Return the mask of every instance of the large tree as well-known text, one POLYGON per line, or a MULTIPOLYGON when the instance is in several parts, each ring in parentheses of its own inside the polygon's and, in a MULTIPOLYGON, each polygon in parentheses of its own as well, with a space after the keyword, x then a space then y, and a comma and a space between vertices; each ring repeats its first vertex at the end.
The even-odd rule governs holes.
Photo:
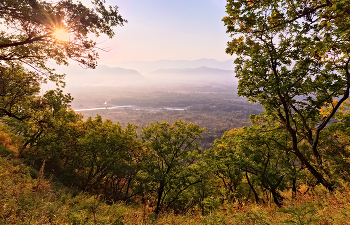
POLYGON ((145 147, 145 151, 143 157, 142 168, 138 175, 140 183, 144 186, 144 193, 154 195, 156 202, 155 214, 159 214, 163 208, 169 209, 178 202, 181 202, 183 209, 188 204, 189 200, 180 201, 189 188, 194 185, 201 182, 201 179, 196 172, 194 165, 199 159, 200 151, 198 139, 202 139, 201 134, 205 129, 201 128, 197 125, 192 123, 186 123, 180 119, 171 125, 166 122, 152 124, 142 129, 141 139, 145 147))
POLYGON ((331 191, 335 188, 325 165, 325 151, 320 146, 320 137, 338 109, 349 96, 350 82, 349 64, 350 60, 350 0, 289 0, 285 1, 277 0, 264 1, 258 0, 228 0, 227 7, 228 16, 223 18, 228 31, 232 36, 232 41, 228 42, 227 53, 237 55, 236 64, 236 72, 239 79, 239 95, 247 97, 251 102, 258 102, 264 106, 267 114, 273 115, 275 120, 279 120, 291 137, 291 145, 282 147, 288 151, 292 151, 298 158, 301 164, 305 166, 321 184, 331 191), (321 115, 319 110, 326 104, 330 104, 332 109, 321 115))
POLYGON ((47 70, 45 63, 50 59, 54 60, 59 64, 68 64, 68 59, 72 59, 84 65, 91 67, 95 67, 98 56, 96 49, 96 42, 91 39, 91 35, 97 35, 104 34, 111 38, 114 36, 113 27, 120 25, 121 27, 126 21, 118 14, 118 6, 106 8, 104 5, 104 0, 92 0, 94 8, 88 8, 78 1, 75 3, 71 0, 60 0, 55 3, 39 0, 25 0, 19 1, 5 0, 0 2, 0 20, 2 29, 0 32, 0 61, 2 65, 6 62, 17 62, 24 63, 34 68, 47 70))
POLYGON ((0 2, 0 118, 5 116, 22 120, 29 119, 35 110, 40 110, 40 106, 43 100, 38 94, 40 90, 40 85, 48 79, 57 83, 63 83, 63 75, 54 74, 54 70, 46 66, 49 60, 61 64, 68 65, 69 60, 74 60, 87 67, 94 68, 98 58, 97 43, 92 40, 92 36, 106 35, 111 39, 114 35, 113 27, 123 25, 126 21, 118 14, 118 7, 104 7, 104 0, 92 0, 93 8, 88 8, 78 1, 66 0, 59 0, 55 2, 38 0, 24 0, 20 1, 4 0, 0 2))
POLYGON ((262 195, 265 191, 271 193, 274 202, 280 207, 284 198, 281 192, 287 189, 292 189, 294 197, 297 190, 297 185, 303 173, 303 167, 296 161, 296 157, 291 151, 287 151, 280 147, 290 144, 290 138, 287 131, 281 125, 275 121, 270 121, 268 116, 262 114, 252 118, 250 127, 244 127, 240 129, 231 130, 225 133, 222 138, 215 141, 213 148, 206 150, 205 158, 215 175, 221 180, 226 191, 226 195, 239 201, 244 198, 248 199, 252 193, 257 203, 264 199, 262 195))

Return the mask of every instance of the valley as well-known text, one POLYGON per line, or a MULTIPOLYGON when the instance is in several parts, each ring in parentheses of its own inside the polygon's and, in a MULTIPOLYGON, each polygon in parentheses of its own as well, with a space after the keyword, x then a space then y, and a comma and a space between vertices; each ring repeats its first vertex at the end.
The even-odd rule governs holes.
POLYGON ((171 123, 179 119, 197 124, 201 127, 206 127, 207 129, 203 134, 202 149, 211 147, 215 139, 219 138, 227 131, 232 129, 250 125, 249 118, 249 114, 260 114, 263 110, 262 106, 250 103, 244 98, 237 96, 237 91, 235 86, 231 85, 211 86, 169 86, 132 89, 134 88, 107 88, 99 89, 95 87, 94 92, 84 92, 83 90, 72 92, 74 99, 72 107, 77 113, 81 113, 85 118, 101 115, 103 119, 110 119, 115 123, 119 123, 124 127, 129 123, 138 125, 140 129, 152 123, 165 121, 171 123))

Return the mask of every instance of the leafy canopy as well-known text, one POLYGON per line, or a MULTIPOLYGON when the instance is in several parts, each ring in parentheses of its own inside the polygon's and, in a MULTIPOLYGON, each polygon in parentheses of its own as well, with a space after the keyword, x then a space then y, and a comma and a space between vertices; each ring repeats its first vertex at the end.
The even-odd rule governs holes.
POLYGON ((30 119, 36 111, 45 109, 45 100, 39 96, 40 85, 48 79, 54 82, 63 84, 63 75, 55 74, 53 69, 47 66, 49 60, 61 64, 68 65, 68 60, 74 60, 87 67, 95 68, 98 57, 97 43, 92 40, 92 36, 106 35, 111 39, 114 35, 113 27, 123 25, 126 21, 118 14, 118 6, 106 8, 103 0, 93 0, 93 8, 88 8, 78 1, 76 3, 71 0, 60 0, 55 2, 38 0, 25 0, 21 1, 5 0, 0 2, 0 115, 1 119, 6 116, 22 120, 30 119))
POLYGON ((323 131, 344 101, 349 97, 350 81, 349 65, 350 59, 350 5, 348 0, 307 0, 303 1, 295 0, 282 1, 278 0, 265 1, 243 0, 228 0, 227 9, 228 16, 223 18, 228 31, 232 37, 232 41, 228 42, 227 53, 237 55, 236 64, 236 72, 239 79, 239 94, 246 97, 253 102, 258 102, 264 106, 267 114, 272 115, 280 121, 291 137, 291 146, 293 151, 319 182, 326 186, 329 190, 333 189, 331 183, 325 178, 324 153, 319 146, 321 132, 323 131), (305 154, 311 154, 312 160, 308 159, 301 149, 300 142, 307 141, 309 151, 305 154), (331 104, 332 109, 321 115, 319 110, 327 104, 331 104), (336 97, 339 101, 333 101, 336 97))
POLYGON ((92 0, 94 7, 91 9, 85 6, 79 1, 75 3, 71 0, 60 0, 54 3, 48 1, 36 0, 25 0, 21 1, 5 0, 0 2, 0 20, 2 29, 0 32, 0 61, 2 65, 15 63, 26 64, 34 68, 50 71, 45 64, 49 59, 53 59, 56 63, 68 65, 68 59, 74 60, 83 65, 94 68, 98 57, 96 50, 97 43, 91 39, 91 35, 99 36, 101 34, 105 34, 111 39, 114 35, 113 27, 117 26, 121 26, 126 22, 118 12, 118 6, 106 8, 104 4, 104 0, 92 0), (69 37, 69 41, 64 41, 57 39, 57 31, 65 32, 69 37))
POLYGON ((155 211, 157 215, 163 208, 170 209, 173 205, 180 204, 185 205, 185 203, 181 202, 181 198, 190 187, 201 181, 196 172, 194 165, 199 159, 201 151, 198 140, 202 138, 201 134, 206 128, 201 128, 197 125, 192 123, 187 123, 180 119, 171 125, 166 122, 162 122, 152 123, 148 126, 142 129, 141 139, 145 148, 142 161, 142 168, 139 174, 140 183, 144 184, 143 188, 145 193, 156 193, 156 207, 155 211))

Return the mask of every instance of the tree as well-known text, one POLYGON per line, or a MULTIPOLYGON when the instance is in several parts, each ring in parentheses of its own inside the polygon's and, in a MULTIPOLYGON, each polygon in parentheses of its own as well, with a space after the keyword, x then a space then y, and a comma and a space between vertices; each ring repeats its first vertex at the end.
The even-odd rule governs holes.
MULTIPOLYGON (((142 161, 143 166, 139 174, 139 180, 145 185, 144 189, 151 194, 155 194, 156 204, 156 215, 162 210, 164 206, 168 209, 180 200, 184 192, 194 184, 201 182, 200 176, 196 176, 195 168, 192 166, 199 160, 199 156, 201 152, 197 139, 201 139, 201 134, 205 129, 200 128, 197 124, 186 123, 180 119, 171 125, 166 122, 158 123, 154 124, 152 123, 148 126, 142 129, 141 137, 145 147, 145 150, 142 161)), ((184 200, 182 203, 184 207, 188 201, 184 200)))
POLYGON ((115 124, 108 120, 103 121, 99 114, 95 119, 89 118, 84 122, 80 122, 76 124, 81 134, 77 136, 76 143, 67 151, 68 163, 70 170, 74 170, 78 176, 76 182, 80 189, 88 191, 96 191, 105 189, 104 193, 106 197, 114 200, 127 199, 131 188, 131 183, 137 173, 135 160, 140 148, 139 141, 135 139, 137 138, 136 126, 129 124, 123 129, 120 124, 115 124))
MULTIPOLYGON (((339 109, 333 118, 336 122, 329 125, 322 134, 321 138, 320 147, 325 153, 326 160, 328 163, 327 168, 329 172, 334 179, 337 186, 341 186, 344 181, 349 183, 350 179, 349 175, 350 173, 350 160, 349 162, 350 154, 350 113, 349 109, 350 105, 350 99, 347 99, 339 109)), ((333 109, 332 104, 326 104, 328 105, 321 110, 321 115, 328 112, 333 109)))
POLYGON ((138 170, 138 158, 140 154, 140 141, 136 140, 137 134, 135 125, 128 124, 123 130, 119 124, 115 124, 108 120, 103 121, 100 115, 93 119, 90 117, 85 121, 82 120, 82 116, 69 109, 63 104, 65 96, 60 92, 51 91, 45 94, 45 99, 50 100, 49 106, 33 117, 25 124, 15 119, 10 118, 14 132, 21 133, 26 146, 22 151, 22 156, 28 161, 32 161, 38 169, 45 160, 45 171, 56 176, 63 184, 98 194, 103 194, 106 199, 113 201, 122 199, 126 200, 135 195, 132 191, 132 185, 138 170))
POLYGON ((34 102, 40 99, 36 96, 40 90, 40 84, 42 80, 36 73, 32 73, 27 71, 22 67, 0 67, 0 117, 6 116, 15 118, 18 120, 24 120, 29 118, 31 113, 32 113, 34 104, 34 102))
MULTIPOLYGON (((95 68, 98 57, 97 43, 92 40, 92 36, 106 35, 109 39, 114 36, 113 28, 128 22, 119 15, 117 6, 106 8, 103 0, 92 0, 93 8, 86 7, 80 1, 64 0, 51 1, 39 0, 25 0, 21 1, 3 0, 0 4, 0 120, 12 126, 10 128, 23 138, 24 144, 21 153, 29 159, 33 159, 38 163, 46 162, 46 169, 61 178, 82 178, 84 183, 77 179, 74 184, 86 190, 91 190, 101 187, 101 183, 110 178, 114 181, 129 172, 125 171, 122 176, 120 170, 125 164, 132 163, 133 158, 127 154, 128 150, 133 149, 135 127, 130 125, 123 131, 119 125, 113 124, 109 121, 103 122, 100 117, 95 120, 88 119, 84 124, 81 115, 75 114, 73 110, 69 108, 72 97, 59 89, 47 91, 43 96, 39 96, 40 85, 48 80, 55 82, 60 87, 64 87, 63 81, 64 75, 55 74, 53 70, 46 65, 52 61, 60 65, 68 65, 69 60, 74 60, 86 67, 95 68), (68 169, 72 169, 67 174, 59 173, 68 169), (103 129, 110 132, 109 136, 103 133, 103 129), (97 143, 87 142, 90 139, 97 143), (83 164, 78 163, 84 158, 83 164)), ((121 177, 129 182, 131 178, 121 177)))
POLYGON ((118 14, 118 6, 106 8, 104 5, 104 0, 93 0, 94 8, 91 9, 85 6, 80 2, 75 3, 71 0, 60 0, 55 3, 48 2, 40 0, 27 0, 19 1, 5 0, 0 2, 0 15, 1 23, 4 28, 0 33, 1 37, 0 42, 0 62, 10 64, 17 63, 29 65, 31 67, 44 70, 48 72, 52 71, 46 65, 47 60, 51 59, 60 64, 68 65, 68 59, 72 59, 86 66, 94 68, 98 57, 96 50, 96 42, 91 39, 91 33, 97 36, 104 34, 111 38, 114 36, 113 27, 118 25, 122 26, 126 21, 118 14))
POLYGON ((98 55, 96 51, 97 47, 97 43, 91 39, 91 35, 97 36, 104 34, 111 38, 114 36, 113 27, 118 26, 122 26, 126 21, 118 13, 118 7, 113 7, 105 8, 103 0, 93 0, 94 8, 91 9, 86 7, 80 2, 75 3, 71 0, 60 0, 55 3, 48 2, 40 0, 27 0, 19 1, 5 0, 0 2, 0 22, 2 30, 0 32, 0 117, 8 116, 21 120, 28 119, 33 112, 41 107, 46 107, 39 104, 32 104, 40 102, 37 95, 40 89, 40 84, 48 79, 54 82, 58 85, 64 83, 62 80, 65 76, 56 74, 55 75, 54 70, 46 66, 48 60, 52 60, 59 64, 68 65, 68 59, 74 60, 85 66, 93 68, 96 66, 96 62, 98 55))
POLYGON ((296 193, 297 178, 301 175, 300 171, 304 169, 300 164, 296 163, 296 156, 289 151, 290 138, 287 133, 280 124, 273 121, 269 121, 268 117, 263 114, 258 116, 252 116, 252 126, 227 131, 221 139, 216 140, 213 148, 206 151, 205 159, 211 167, 214 173, 222 182, 224 187, 229 195, 235 196, 235 200, 248 199, 252 192, 256 203, 262 202, 261 191, 265 192, 270 192, 275 203, 280 207, 284 198, 280 192, 290 188, 296 193))
POLYGON ((14 132, 21 135, 23 139, 23 146, 20 152, 26 151, 25 147, 36 148, 36 159, 41 161, 56 158, 57 158, 62 146, 61 142, 62 142, 61 138, 64 137, 66 125, 70 123, 76 123, 82 119, 81 114, 76 114, 73 110, 69 108, 72 98, 69 94, 63 94, 63 90, 57 89, 55 90, 51 90, 45 93, 42 97, 40 96, 30 100, 32 105, 31 110, 26 111, 26 115, 30 118, 26 118, 25 122, 12 117, 4 118, 3 121, 11 126, 13 131, 14 132))
POLYGON ((349 63, 350 59, 350 24, 349 19, 350 5, 348 0, 325 1, 306 1, 290 0, 286 1, 276 0, 269 1, 237 0, 229 0, 226 7, 228 15, 222 19, 227 27, 227 32, 231 34, 233 39, 229 42, 226 50, 227 54, 236 54, 236 75, 239 79, 239 95, 247 97, 250 101, 259 103, 263 105, 267 114, 281 122, 291 139, 291 149, 298 158, 301 164, 305 166, 316 179, 329 190, 334 190, 332 179, 324 165, 325 153, 320 147, 320 138, 324 130, 330 123, 334 115, 345 100, 349 97, 350 81, 349 63), (331 104, 332 108, 327 114, 320 115, 320 109, 326 104, 331 104), (307 147, 306 151, 300 150, 306 143, 307 147), (339 98, 337 102, 332 101, 339 98))

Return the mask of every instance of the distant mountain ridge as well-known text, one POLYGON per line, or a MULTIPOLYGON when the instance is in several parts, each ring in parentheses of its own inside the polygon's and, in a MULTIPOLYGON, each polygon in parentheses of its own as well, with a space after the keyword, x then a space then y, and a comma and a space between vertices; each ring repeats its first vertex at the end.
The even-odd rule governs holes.
POLYGON ((160 69, 152 72, 148 74, 159 74, 167 72, 175 73, 179 73, 180 74, 184 72, 198 74, 198 73, 205 74, 209 74, 217 72, 232 74, 233 72, 233 70, 225 70, 216 68, 212 68, 204 66, 200 66, 202 67, 194 68, 183 68, 177 69, 179 68, 160 69))
POLYGON ((101 65, 97 66, 96 69, 85 69, 80 66, 76 64, 74 64, 67 67, 60 67, 56 69, 56 73, 63 73, 67 74, 65 79, 67 86, 71 87, 88 86, 115 86, 126 85, 137 82, 145 80, 145 77, 135 70, 116 67, 112 68, 107 66, 101 65))
POLYGON ((113 63, 113 66, 117 66, 123 68, 134 69, 138 71, 143 74, 146 74, 156 70, 163 69, 167 69, 174 68, 172 69, 191 68, 196 68, 204 66, 207 67, 228 70, 234 70, 234 59, 224 61, 220 61, 213 59, 202 58, 197 60, 169 60, 147 61, 130 61, 115 63, 113 63))
POLYGON ((202 66, 197 68, 169 69, 162 69, 154 71, 146 75, 148 78, 172 82, 191 83, 195 82, 196 83, 222 83, 229 84, 227 83, 236 84, 237 82, 237 78, 235 78, 235 74, 233 70, 226 70, 202 66))
MULTIPOLYGON (((213 83, 236 84, 237 80, 234 75, 234 71, 230 70, 211 67, 201 65, 206 63, 211 62, 212 64, 223 63, 216 60, 204 59, 192 61, 180 60, 183 65, 189 65, 193 66, 197 64, 202 66, 196 67, 192 67, 178 68, 181 63, 174 68, 163 68, 155 70, 143 75, 134 69, 127 69, 119 67, 111 67, 103 65, 96 66, 96 69, 85 69, 75 63, 67 67, 56 67, 56 73, 67 73, 65 80, 68 88, 71 88, 87 86, 111 86, 109 87, 118 86, 139 85, 180 84, 194 84, 213 83)), ((169 66, 178 61, 163 60, 171 63, 168 64, 169 66)))

